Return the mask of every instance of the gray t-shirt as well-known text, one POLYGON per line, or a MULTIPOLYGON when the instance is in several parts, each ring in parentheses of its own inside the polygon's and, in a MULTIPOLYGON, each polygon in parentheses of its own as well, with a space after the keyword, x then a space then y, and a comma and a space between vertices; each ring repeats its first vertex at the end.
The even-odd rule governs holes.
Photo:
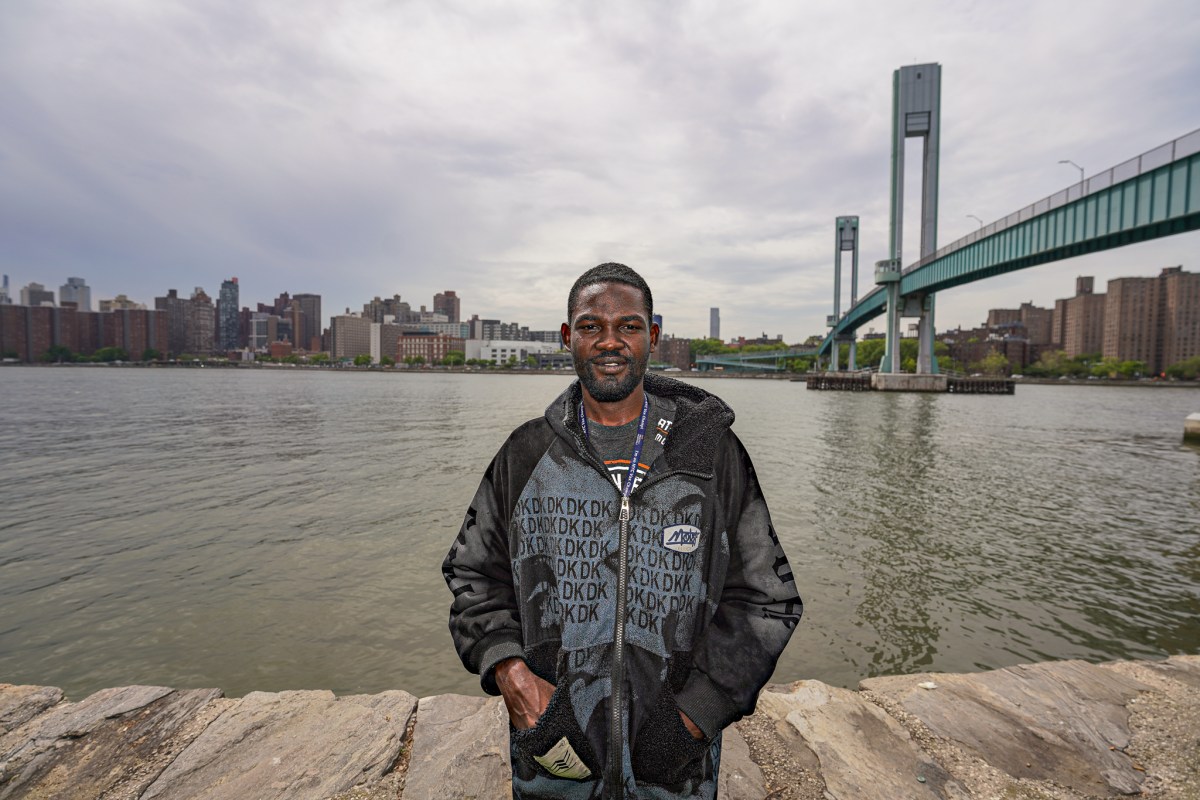
MULTIPOLYGON (((588 424, 590 442, 605 465, 616 486, 621 489, 629 469, 629 463, 638 426, 638 418, 621 426, 604 426, 589 419, 588 424)), ((674 401, 647 393, 650 403, 646 434, 634 481, 635 489, 652 469, 655 461, 662 453, 670 432, 676 411, 674 401)))

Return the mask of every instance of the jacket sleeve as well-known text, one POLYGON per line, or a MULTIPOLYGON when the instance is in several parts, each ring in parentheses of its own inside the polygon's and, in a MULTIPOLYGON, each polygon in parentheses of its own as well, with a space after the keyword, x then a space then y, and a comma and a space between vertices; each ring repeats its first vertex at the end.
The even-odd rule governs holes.
POLYGON ((491 669, 502 660, 523 654, 520 619, 512 573, 507 526, 508 516, 504 509, 503 494, 506 487, 505 455, 512 444, 511 437, 490 464, 468 509, 458 535, 443 562, 443 575, 453 595, 449 621, 450 632, 459 657, 468 670, 480 675, 482 688, 489 694, 499 694, 491 669))
MULTIPOLYGON (((730 432, 722 440, 717 459, 717 485, 728 510, 725 519, 729 550, 729 559, 713 616, 694 645, 692 669, 675 702, 710 739, 720 730, 754 710, 759 691, 770 678, 777 661, 802 615, 802 602, 797 593, 792 572, 776 534, 751 461, 735 435, 730 432)), ((710 583, 716 591, 716 575, 710 583)))

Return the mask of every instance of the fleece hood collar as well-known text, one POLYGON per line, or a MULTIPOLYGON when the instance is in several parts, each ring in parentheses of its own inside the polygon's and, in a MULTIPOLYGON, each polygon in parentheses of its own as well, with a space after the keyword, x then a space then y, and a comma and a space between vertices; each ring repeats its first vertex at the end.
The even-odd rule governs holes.
MULTIPOLYGON (((733 410, 720 398, 702 389, 674 379, 648 372, 644 379, 644 388, 650 394, 675 401, 676 416, 663 457, 670 468, 711 477, 719 441, 732 424, 735 417, 733 410)), ((582 388, 578 378, 552 402, 544 415, 557 434, 571 442, 576 448, 583 449, 585 445, 576 410, 582 397, 582 388)))

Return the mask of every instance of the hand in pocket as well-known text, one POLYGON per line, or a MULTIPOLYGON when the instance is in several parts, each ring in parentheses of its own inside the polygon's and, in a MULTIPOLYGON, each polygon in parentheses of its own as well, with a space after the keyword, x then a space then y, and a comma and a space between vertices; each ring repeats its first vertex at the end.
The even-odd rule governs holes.
POLYGON ((498 663, 494 669, 496 685, 500 689, 513 726, 519 730, 527 730, 533 728, 545 712, 556 687, 539 677, 530 670, 524 660, 519 658, 512 658, 498 663))

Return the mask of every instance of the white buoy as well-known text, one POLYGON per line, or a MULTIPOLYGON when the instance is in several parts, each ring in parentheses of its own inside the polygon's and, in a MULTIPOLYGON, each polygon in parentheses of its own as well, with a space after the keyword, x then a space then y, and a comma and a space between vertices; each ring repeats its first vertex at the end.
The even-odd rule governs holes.
POLYGON ((1188 416, 1185 421, 1184 434, 1184 442, 1200 443, 1200 413, 1193 413, 1188 416))

